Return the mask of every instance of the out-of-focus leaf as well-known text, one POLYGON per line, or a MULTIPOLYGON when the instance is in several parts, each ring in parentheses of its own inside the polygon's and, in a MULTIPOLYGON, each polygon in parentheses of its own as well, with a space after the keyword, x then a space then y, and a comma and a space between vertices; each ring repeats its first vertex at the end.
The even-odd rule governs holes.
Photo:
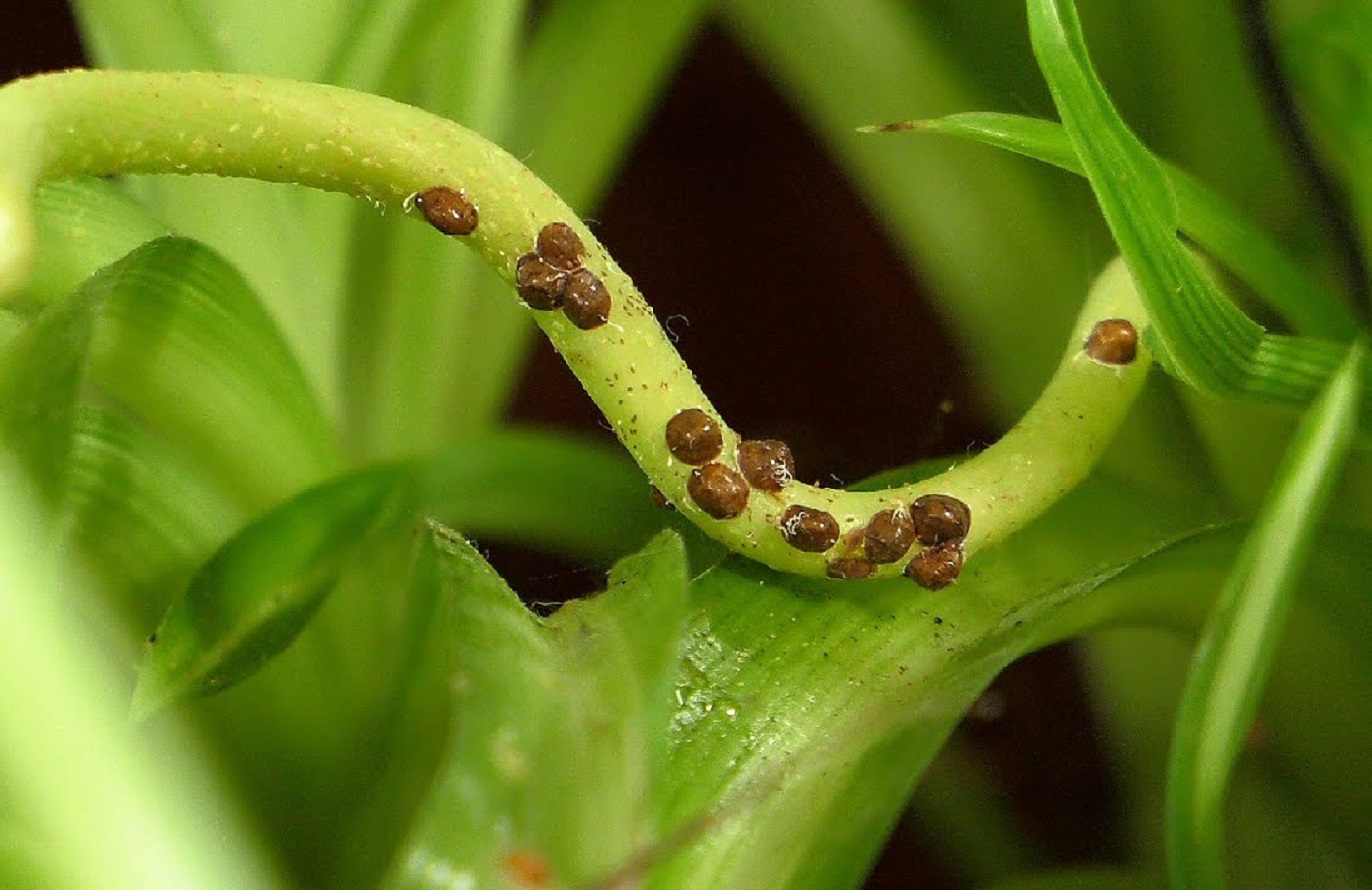
POLYGON ((82 179, 44 182, 35 191, 33 207, 37 239, 32 273, 25 287, 25 298, 32 303, 46 304, 66 295, 99 269, 113 262, 144 243, 168 234, 168 229, 115 185, 100 179, 82 179))
POLYGON ((190 240, 167 238, 151 242, 105 270, 76 298, 86 312, 99 314, 100 322, 92 341, 88 381, 97 389, 90 397, 115 405, 190 447, 212 479, 241 494, 246 504, 259 509, 315 480, 337 465, 332 435, 294 358, 243 278, 214 251, 190 240))
POLYGON ((72 887, 113 890, 155 887, 262 888, 281 884, 206 772, 199 754, 177 727, 155 736, 133 733, 118 705, 124 670, 102 655, 105 642, 92 635, 93 595, 84 579, 62 576, 39 532, 45 522, 27 487, 8 461, 0 461, 0 485, 7 494, 0 506, 0 700, 0 776, 7 813, 20 813, 36 842, 55 852, 52 860, 72 887))
MULTIPOLYGON (((483 427, 473 416, 473 392, 495 367, 471 356, 486 353, 496 362, 511 361, 507 374, 489 379, 502 394, 509 389, 528 321, 510 299, 508 286, 468 251, 424 226, 398 224, 359 207, 354 210, 343 312, 344 425, 353 450, 364 457, 381 458, 426 451, 444 444, 457 432, 483 427), (518 318, 517 327, 503 335, 473 319, 478 304, 492 301, 518 318)), ((414 59, 393 70, 387 86, 391 94, 497 140, 507 131, 516 103, 512 97, 525 12, 522 0, 494 0, 477 4, 450 4, 421 44, 411 48, 414 59), (465 46, 465 52, 453 54, 453 45, 465 46)))
POLYGON ((435 529, 442 580, 458 652, 458 668, 452 684, 457 720, 439 776, 397 861, 387 887, 431 887, 437 879, 458 880, 465 874, 474 886, 520 886, 521 876, 540 871, 559 885, 577 886, 614 875, 656 834, 659 814, 655 778, 661 768, 663 730, 670 712, 672 681, 687 604, 684 550, 676 535, 665 534, 615 567, 606 593, 564 607, 547 620, 536 619, 471 547, 454 534, 435 529))
POLYGON ((0 441, 28 476, 37 491, 49 506, 55 506, 62 493, 77 416, 77 401, 84 381, 95 317, 79 303, 70 300, 51 307, 11 341, 0 359, 0 441))
POLYGON ((1169 859, 1174 887, 1217 888, 1223 886, 1223 803, 1235 760, 1252 725, 1303 565, 1310 556, 1317 527, 1355 434, 1365 349, 1354 345, 1341 369, 1302 420, 1273 486, 1241 551, 1201 642, 1184 690, 1175 728, 1168 782, 1169 859))
POLYGON ((388 466, 351 475, 308 491, 241 530, 194 575, 184 597, 173 604, 159 626, 139 678, 131 710, 135 719, 144 719, 158 709, 181 699, 221 690, 247 677, 295 638, 331 589, 343 561, 357 549, 365 549, 368 536, 395 526, 405 517, 407 467, 388 466))
MULTIPOLYGON (((1036 53, 1069 137, 1150 313, 1154 356, 1172 373, 1194 387, 1223 398, 1251 398, 1299 407, 1313 399, 1342 361, 1344 348, 1328 341, 1267 335, 1226 298, 1175 236, 1178 227, 1175 197, 1161 165, 1123 124, 1091 67, 1074 5, 1068 0, 1029 0, 1030 32, 1036 53)), ((1372 416, 1372 408, 1364 407, 1364 416, 1372 416)))
MULTIPOLYGON (((1176 199, 1179 229, 1232 271, 1300 333, 1346 339, 1358 329, 1358 323, 1345 303, 1313 279, 1263 232, 1247 220, 1225 200, 1180 169, 1164 164, 1166 175, 1176 199)), ((1083 168, 1064 129, 1056 122, 1008 114, 972 112, 956 114, 933 120, 909 122, 912 129, 958 136, 989 144, 1083 175, 1083 168)))
POLYGON ((1362 249, 1365 257, 1372 248, 1372 8, 1359 0, 1342 0, 1324 5, 1322 11, 1293 29, 1284 41, 1288 69, 1315 120, 1348 189, 1362 239, 1362 249))
POLYGON ((191 5, 173 0, 75 0, 72 4, 88 57, 93 64, 102 67, 155 70, 213 70, 222 68, 224 61, 204 23, 193 14, 191 5), (148 39, 148 35, 156 34, 157 40, 148 39))
POLYGON ((583 558, 604 559, 661 527, 664 514, 650 504, 639 472, 619 453, 554 437, 518 433, 489 436, 460 444, 430 460, 391 463, 349 474, 314 487, 243 528, 194 574, 183 598, 175 602, 162 620, 141 673, 133 711, 141 717, 180 699, 221 691, 247 677, 293 642, 328 594, 342 565, 366 551, 374 535, 395 532, 424 512, 443 516, 471 532, 545 547, 583 558))

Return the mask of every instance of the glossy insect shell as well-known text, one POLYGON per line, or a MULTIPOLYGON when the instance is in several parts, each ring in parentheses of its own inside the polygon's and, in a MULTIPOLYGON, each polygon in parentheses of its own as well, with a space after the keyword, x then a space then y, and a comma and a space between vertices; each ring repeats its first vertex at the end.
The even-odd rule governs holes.
POLYGON ((539 257, 553 267, 566 271, 572 271, 580 267, 585 254, 584 244, 573 228, 565 222, 556 221, 546 224, 540 231, 536 240, 536 251, 539 257))
POLYGON ((708 463, 693 470, 687 484, 688 494, 700 509, 713 518, 721 520, 735 518, 747 508, 749 490, 743 476, 731 468, 719 463, 708 463))
POLYGON ((691 465, 700 465, 716 459, 724 448, 720 424, 704 411, 698 408, 688 408, 677 413, 666 423, 665 440, 669 451, 675 459, 691 465))
POLYGON ((564 298, 563 311, 567 318, 578 328, 584 330, 591 330, 607 323, 611 309, 611 298, 609 292, 598 277, 586 269, 582 268, 571 273, 567 283, 564 298))
POLYGON ((965 538, 971 527, 971 509, 961 500, 945 494, 929 494, 916 499, 911 505, 909 513, 915 528, 916 539, 925 546, 937 545, 946 541, 965 538))
POLYGON ((415 206, 419 208, 428 222, 439 231, 446 235, 467 236, 477 228, 479 217, 478 207, 468 198, 465 190, 457 190, 444 186, 435 186, 417 194, 414 199, 415 206))
POLYGON ((1134 325, 1126 319, 1115 318, 1101 321, 1094 326, 1088 337, 1084 348, 1087 355, 1095 361, 1110 365, 1126 365, 1132 363, 1137 356, 1138 333, 1134 325))
POLYGON ((921 586, 929 590, 940 590, 954 583, 959 576, 963 566, 964 554, 962 541, 958 539, 927 548, 919 552, 904 569, 905 576, 915 581, 921 586))
POLYGON ((778 440, 748 440, 739 444, 737 451, 739 468, 749 483, 755 488, 770 491, 779 491, 794 479, 795 466, 792 454, 786 443, 778 440))
POLYGON ((533 309, 545 311, 561 308, 564 302, 568 278, 567 273, 555 269, 533 253, 523 254, 518 260, 516 267, 516 288, 522 300, 533 309))
POLYGON ((822 510, 799 505, 791 505, 783 514, 778 523, 778 527, 788 544, 799 551, 817 553, 827 551, 836 543, 840 532, 839 525, 832 515, 822 510))
POLYGON ((877 564, 894 563, 904 557, 916 539, 916 531, 914 522, 905 510, 888 509, 876 513, 864 529, 863 536, 864 550, 868 559, 877 564))

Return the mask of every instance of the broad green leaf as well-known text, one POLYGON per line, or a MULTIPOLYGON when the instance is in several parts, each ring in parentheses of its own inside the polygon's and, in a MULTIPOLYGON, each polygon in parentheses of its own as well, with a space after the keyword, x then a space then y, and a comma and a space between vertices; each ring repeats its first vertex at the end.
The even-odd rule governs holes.
POLYGON ((672 682, 687 603, 684 550, 678 537, 667 532, 613 569, 606 593, 567 605, 548 619, 536 619, 464 540, 437 527, 434 535, 458 664, 452 686, 456 719, 443 765, 406 844, 402 847, 387 887, 430 887, 437 880, 469 880, 473 886, 518 886, 525 869, 544 869, 557 886, 571 886, 612 878, 657 831, 659 811, 654 779, 661 769, 663 730, 670 713, 672 682))
POLYGON ((344 477, 308 491, 242 529, 193 576, 184 597, 174 603, 153 635, 130 710, 140 721, 171 702, 224 689, 249 676, 296 637, 332 587, 343 562, 357 550, 365 550, 369 536, 394 528, 406 518, 405 467, 388 466, 344 477))
POLYGON ((1355 435, 1365 348, 1354 346, 1341 369, 1302 420, 1275 483, 1236 562, 1200 644, 1182 699, 1175 728, 1168 782, 1169 859, 1174 887, 1217 888, 1224 885, 1222 831, 1224 798, 1236 757, 1253 722, 1303 565, 1310 557, 1316 529, 1355 435))
POLYGON ((1317 126, 1347 188, 1354 215, 1360 230, 1362 251, 1365 257, 1372 246, 1372 9, 1364 2, 1344 0, 1323 5, 1323 9, 1291 30, 1284 42, 1288 70, 1317 126))
MULTIPOLYGON (((343 565, 364 555, 377 535, 393 536, 423 513, 433 513, 472 533, 539 546, 581 558, 605 560, 661 528, 665 515, 651 504, 639 471, 620 453, 547 435, 506 433, 460 443, 432 459, 386 464, 341 476, 310 489, 245 526, 194 573, 184 594, 163 617, 141 672, 134 710, 141 717, 181 699, 222 691, 248 677, 294 641, 328 595, 343 565)), ((159 502, 150 497, 147 506, 155 512, 159 502)))
POLYGON ((60 569, 39 532, 45 522, 23 479, 3 460, 0 467, 6 497, 0 507, 0 700, 0 777, 7 813, 22 813, 25 826, 73 887, 109 890, 155 887, 260 888, 282 886, 230 804, 214 784, 199 753, 179 727, 169 726, 155 735, 133 732, 118 704, 126 677, 93 629, 100 624, 90 583, 60 569))
POLYGON ((10 344, 0 361, 0 434, 60 514, 64 537, 101 568, 111 598, 126 617, 144 621, 164 607, 168 586, 173 588, 243 519, 318 477, 333 461, 330 437, 272 324, 240 278, 208 249, 190 242, 164 238, 149 243, 98 273, 79 289, 50 305, 10 344))
POLYGON ((1155 357, 1171 372, 1190 385, 1224 398, 1252 398, 1299 407, 1311 400, 1339 365, 1344 349, 1331 342, 1267 335, 1219 292, 1217 286, 1175 236, 1178 227, 1175 197, 1161 165, 1127 128, 1110 103, 1089 62, 1076 11, 1070 0, 1029 0, 1030 30, 1035 50, 1066 130, 1151 315, 1155 357))
POLYGON ((31 303, 46 304, 65 296, 98 270, 123 256, 143 243, 168 234, 168 229, 111 182, 91 178, 41 183, 33 197, 33 206, 37 238, 32 274, 25 288, 25 296, 31 303))
POLYGON ((293 357, 245 281, 222 258, 204 246, 182 239, 167 238, 153 241, 104 271, 76 297, 84 312, 99 313, 101 322, 91 344, 89 378, 100 399, 117 406, 192 448, 211 478, 239 493, 254 508, 271 504, 335 466, 332 436, 293 357))
MULTIPOLYGON (((1359 325, 1346 303, 1315 281, 1274 242, 1220 196, 1175 166, 1163 165, 1176 201, 1179 230, 1235 273, 1300 333, 1338 338, 1350 337, 1359 325)), ((1079 174, 1085 173, 1062 124, 1005 113, 958 113, 934 120, 909 122, 911 129, 964 137, 1012 151, 1079 174)))

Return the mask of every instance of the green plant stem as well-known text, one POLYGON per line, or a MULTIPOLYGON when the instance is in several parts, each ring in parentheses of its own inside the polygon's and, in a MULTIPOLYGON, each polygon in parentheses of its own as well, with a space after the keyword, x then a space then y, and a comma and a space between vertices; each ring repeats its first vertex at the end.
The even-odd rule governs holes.
MULTIPOLYGON (((1147 322, 1127 272, 1117 263, 1097 281, 1070 336, 1063 360, 1038 401, 1015 428, 986 452, 932 479, 879 492, 843 492, 793 482, 774 495, 754 491, 743 514, 726 522, 709 518, 686 494, 691 467, 673 460, 664 438, 665 425, 680 410, 699 407, 721 421, 724 442, 723 461, 731 463, 740 436, 723 424, 633 283, 559 197, 509 154, 452 122, 389 100, 332 87, 237 75, 73 71, 20 81, 0 90, 0 132, 7 134, 0 173, 0 232, 14 232, 0 258, 0 294, 16 288, 31 248, 29 196, 37 181, 85 174, 206 173, 299 184, 366 198, 383 210, 405 212, 414 193, 438 184, 463 188, 480 209, 480 224, 465 242, 508 282, 542 226, 557 219, 572 224, 587 245, 585 266, 600 277, 615 300, 609 323, 583 332, 558 313, 534 312, 534 318, 613 426, 620 439, 659 490, 702 530, 734 550, 779 570, 814 576, 826 574, 826 557, 790 548, 778 528, 779 516, 793 503, 831 512, 844 535, 858 532, 874 514, 935 491, 959 498, 971 508, 973 523, 964 546, 969 557, 1032 520, 1085 476, 1121 422, 1147 373, 1147 356, 1120 368, 1086 360, 1080 347, 1096 320, 1126 316, 1142 331, 1147 322)), ((879 576, 896 575, 901 565, 879 566, 879 576)))

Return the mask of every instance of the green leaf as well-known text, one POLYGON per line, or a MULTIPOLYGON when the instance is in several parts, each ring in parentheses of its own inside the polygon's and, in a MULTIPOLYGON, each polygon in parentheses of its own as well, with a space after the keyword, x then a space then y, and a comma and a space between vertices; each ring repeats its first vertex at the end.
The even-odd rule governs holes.
POLYGON ((115 185, 104 180, 85 177, 79 179, 45 182, 38 187, 32 200, 37 238, 32 273, 25 288, 25 296, 30 303, 43 305, 65 296, 98 270, 123 256, 142 244, 168 234, 168 229, 115 185))
POLYGON ((324 601, 344 565, 366 553, 376 535, 392 536, 422 513, 434 513, 475 534, 549 548, 577 558, 604 560, 661 528, 664 514, 650 504, 640 472, 620 452, 536 433, 504 433, 463 442, 430 460, 398 462, 360 470, 318 485, 247 525, 196 571, 183 596, 166 612, 141 672, 134 710, 141 718, 175 701, 221 691, 245 679, 292 643, 324 601))
POLYGON ((27 485, 7 461, 0 461, 0 485, 7 494, 0 506, 0 700, 0 775, 7 817, 19 814, 27 836, 40 845, 41 854, 67 880, 59 886, 117 890, 163 886, 214 888, 262 888, 283 886, 228 800, 217 789, 198 750, 180 727, 168 724, 155 734, 133 733, 118 705, 126 679, 122 666, 110 656, 109 641, 92 632, 103 623, 88 580, 60 569, 40 534, 44 521, 27 485))
MULTIPOLYGON (((508 285, 452 239, 439 239, 428 226, 401 225, 360 207, 354 210, 347 270, 342 360, 348 385, 343 397, 344 421, 353 451, 366 457, 381 458, 430 450, 449 441, 455 433, 480 428, 491 418, 478 421, 472 403, 479 381, 488 381, 503 396, 512 385, 528 321, 508 299, 508 285), (518 323, 502 335, 478 319, 487 302, 511 311, 518 323), (507 368, 507 374, 491 375, 495 367, 507 368)), ((411 47, 412 60, 388 87, 399 97, 498 141, 511 119, 518 49, 524 25, 523 3, 499 0, 477 4, 444 5, 446 17, 427 23, 434 29, 421 46, 411 47), (467 46, 469 50, 454 55, 453 45, 467 46)))
POLYGON ((85 403, 124 413, 188 451, 205 476, 254 508, 271 503, 316 477, 336 460, 327 429, 292 358, 246 283, 220 258, 206 247, 182 239, 166 238, 150 242, 94 276, 80 290, 47 308, 11 346, 0 362, 0 390, 8 393, 0 412, 0 428, 31 470, 50 463, 38 475, 45 491, 57 492, 79 405, 85 403))
POLYGON ((243 680, 295 638, 331 589, 343 562, 357 550, 365 550, 369 536, 392 528, 405 517, 406 493, 401 485, 409 475, 404 467, 388 466, 347 476, 310 490, 244 528, 195 573, 183 598, 174 603, 155 632, 134 693, 131 713, 140 721, 163 707, 188 697, 219 691, 243 680))
MULTIPOLYGON (((1301 333, 1343 339, 1351 336, 1359 324, 1344 302, 1312 278, 1260 229, 1251 223, 1224 199, 1175 166, 1163 165, 1177 204, 1178 225, 1181 231, 1240 277, 1261 298, 1301 333)), ((933 120, 909 122, 909 129, 959 136, 992 145, 1080 174, 1085 172, 1064 129, 1059 123, 1016 115, 993 113, 961 113, 933 120)))
POLYGON ((1346 186, 1360 230, 1364 257, 1372 251, 1372 8, 1357 0, 1324 4, 1324 9, 1293 28, 1284 41, 1287 67, 1346 186))
POLYGON ((170 0, 74 0, 72 5, 87 53, 93 63, 102 67, 156 70, 221 70, 224 61, 204 23, 192 14, 190 5, 170 0), (156 34, 156 40, 147 39, 150 34, 156 34))
POLYGON ((1302 420, 1274 484, 1240 553, 1201 641, 1183 695, 1175 727, 1168 781, 1169 856, 1174 887, 1216 888, 1223 886, 1223 801, 1235 761, 1254 718, 1302 568, 1310 554, 1320 517, 1329 499, 1354 436, 1365 350, 1360 344, 1351 349, 1340 370, 1302 420))
POLYGON ((1310 402, 1337 368, 1344 352, 1336 343, 1267 335, 1219 292, 1217 286, 1176 238, 1178 220, 1175 197, 1161 165, 1123 124, 1091 67, 1076 12, 1070 0, 1029 0, 1030 30, 1035 52, 1069 136, 1106 219, 1138 285, 1154 325, 1151 339, 1155 355, 1164 367, 1190 385, 1221 398, 1250 398, 1296 406, 1310 402))
POLYGON ((428 888, 439 875, 467 875, 475 886, 517 885, 521 867, 545 868, 559 886, 607 878, 633 858, 639 844, 656 833, 658 808, 653 780, 662 765, 661 731, 668 719, 672 679, 687 602, 684 549, 676 535, 664 534, 614 568, 606 593, 565 606, 547 620, 536 619, 471 547, 454 533, 433 529, 459 662, 452 686, 456 719, 443 765, 386 886, 428 888))

